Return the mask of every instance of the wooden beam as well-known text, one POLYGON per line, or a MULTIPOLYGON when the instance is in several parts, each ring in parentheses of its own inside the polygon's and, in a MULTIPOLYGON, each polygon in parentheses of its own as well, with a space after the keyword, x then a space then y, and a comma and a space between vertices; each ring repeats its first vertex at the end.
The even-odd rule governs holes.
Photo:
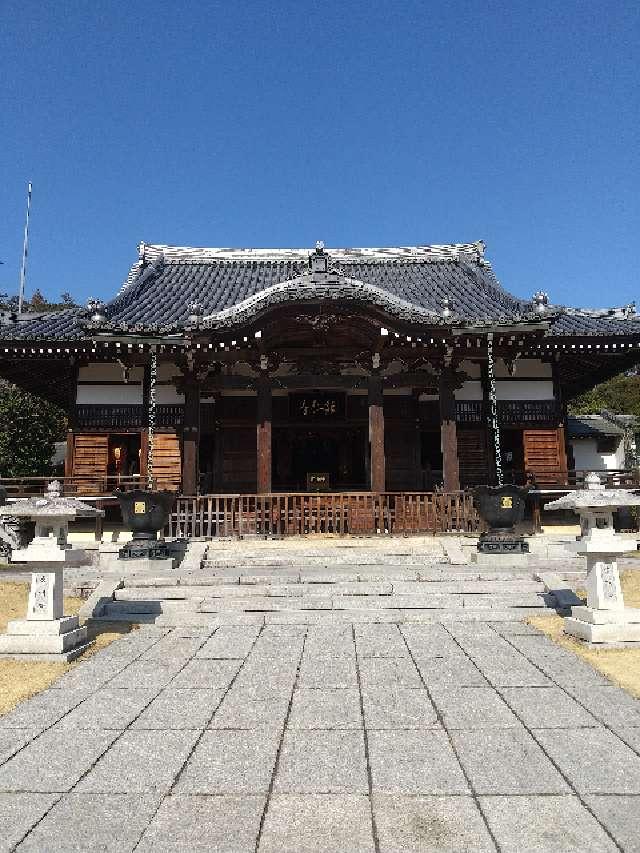
POLYGON ((182 490, 185 495, 194 495, 198 494, 199 478, 198 464, 199 450, 200 422, 200 388, 196 377, 192 375, 185 376, 184 386, 185 402, 182 436, 183 440, 183 457, 182 490))
POLYGON ((443 462, 443 483, 445 492, 457 491, 460 487, 459 464, 457 446, 456 412, 454 391, 455 385, 455 378, 453 369, 444 367, 440 375, 439 385, 440 420, 441 434, 441 446, 443 462))
POLYGON ((369 435, 370 459, 370 478, 371 490, 375 492, 384 492, 386 483, 385 476, 384 418, 382 386, 382 379, 378 376, 372 376, 368 382, 369 435))
POLYGON ((494 440, 494 433, 491 418, 490 385, 488 371, 488 364, 485 362, 480 365, 481 377, 481 383, 483 398, 483 404, 485 416, 485 422, 487 449, 488 476, 489 484, 494 485, 497 483, 496 451, 494 440))
POLYGON ((257 492, 261 494, 271 492, 272 486, 272 401, 271 384, 266 377, 260 377, 257 383, 257 492))

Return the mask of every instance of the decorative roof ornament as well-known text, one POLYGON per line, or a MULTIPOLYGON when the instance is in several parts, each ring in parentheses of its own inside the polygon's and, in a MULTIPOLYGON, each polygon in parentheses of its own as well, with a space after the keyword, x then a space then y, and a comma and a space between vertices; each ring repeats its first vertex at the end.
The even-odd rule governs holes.
POLYGON ((542 314, 546 313, 549 305, 549 299, 548 294, 544 291, 540 290, 535 292, 533 296, 534 309, 537 313, 542 314))
POLYGON ((584 486, 585 484, 585 489, 593 491, 594 490, 601 490, 604 488, 601 482, 599 474, 595 472, 591 472, 585 477, 584 486))
POLYGON ((454 305, 453 300, 450 296, 446 296, 442 302, 442 314, 443 318, 449 318, 452 313, 454 305))
POLYGON ((190 324, 196 326, 199 324, 202 319, 204 312, 204 308, 201 302, 196 300, 190 303, 189 308, 189 314, 188 319, 190 324))
POLYGON ((312 273, 317 273, 324 274, 328 272, 328 263, 329 257, 324 247, 324 241, 317 241, 315 250, 309 256, 309 267, 312 273))
POLYGON ((108 320, 104 311, 105 306, 101 299, 90 298, 87 303, 87 309, 90 314, 90 322, 97 325, 103 324, 108 320))

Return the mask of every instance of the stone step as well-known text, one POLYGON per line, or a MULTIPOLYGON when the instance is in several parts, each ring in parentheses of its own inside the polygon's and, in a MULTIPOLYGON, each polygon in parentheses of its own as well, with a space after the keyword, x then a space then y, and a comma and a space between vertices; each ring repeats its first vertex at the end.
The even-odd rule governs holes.
POLYGON ((546 607, 545 599, 541 595, 528 593, 505 595, 445 595, 431 594, 399 595, 304 595, 296 597, 286 596, 281 597, 256 595, 244 596, 202 597, 129 600, 121 597, 122 590, 115 592, 117 599, 105 606, 104 614, 114 618, 134 616, 145 614, 177 614, 191 612, 213 612, 230 611, 253 612, 276 612, 284 610, 316 611, 339 610, 481 610, 486 611, 494 609, 542 609, 546 607))
POLYGON ((177 600, 202 597, 204 593, 209 598, 260 596, 265 597, 293 597, 298 598, 308 595, 390 595, 393 591, 392 583, 376 583, 357 582, 353 583, 321 584, 273 584, 267 585, 215 584, 210 586, 190 585, 147 587, 125 587, 115 592, 116 600, 124 600, 171 599, 177 600))
MULTIPOLYGON (((285 610, 263 613, 249 613, 225 610, 214 613, 184 612, 176 612, 168 614, 141 614, 130 621, 142 624, 153 624, 159 627, 216 627, 222 625, 303 624, 386 623, 434 624, 440 622, 487 621, 487 611, 463 609, 440 610, 436 609, 422 610, 364 610, 303 611, 299 610, 285 610)), ((491 623, 519 621, 540 611, 536 608, 512 609, 491 609, 490 614, 491 623)), ((113 616, 105 616, 95 621, 110 621, 113 616)))

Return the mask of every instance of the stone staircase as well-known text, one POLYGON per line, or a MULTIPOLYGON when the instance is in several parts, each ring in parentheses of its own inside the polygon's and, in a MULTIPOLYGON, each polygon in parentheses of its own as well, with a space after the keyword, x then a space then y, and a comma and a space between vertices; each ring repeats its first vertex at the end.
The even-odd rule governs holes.
POLYGON ((103 605, 97 617, 169 626, 187 626, 244 623, 375 622, 427 622, 457 619, 500 621, 520 619, 556 604, 531 568, 501 569, 497 571, 475 568, 472 564, 450 565, 437 539, 419 543, 414 540, 388 542, 315 543, 301 542, 212 543, 201 551, 200 563, 192 561, 183 568, 162 576, 136 575, 124 578, 103 605))

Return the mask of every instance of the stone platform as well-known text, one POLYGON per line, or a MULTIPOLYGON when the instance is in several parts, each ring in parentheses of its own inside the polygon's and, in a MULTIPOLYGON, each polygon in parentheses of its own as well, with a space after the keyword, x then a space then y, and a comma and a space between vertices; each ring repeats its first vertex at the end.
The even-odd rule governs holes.
POLYGON ((544 851, 548 853, 607 853, 636 850, 640 832, 640 703, 523 622, 495 622, 485 621, 423 625, 343 624, 250 625, 238 617, 235 624, 185 628, 141 627, 67 673, 49 689, 0 718, 0 848, 22 853, 64 850, 164 853, 180 850, 233 851, 237 853, 388 853, 392 851, 544 851))

